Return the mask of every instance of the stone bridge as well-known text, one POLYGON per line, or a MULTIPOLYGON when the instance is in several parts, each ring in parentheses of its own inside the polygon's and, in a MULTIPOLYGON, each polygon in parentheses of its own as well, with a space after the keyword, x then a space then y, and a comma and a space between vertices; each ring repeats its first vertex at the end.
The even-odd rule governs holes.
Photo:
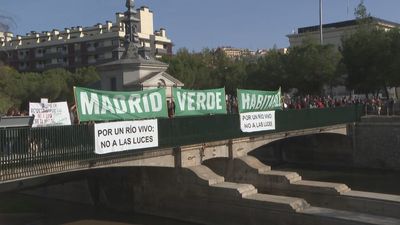
POLYGON ((0 129, 0 140, 2 148, 2 153, 0 159, 0 185, 17 182, 19 186, 28 179, 83 170, 108 167, 135 166, 186 167, 200 165, 206 160, 220 157, 235 158, 243 156, 254 149, 280 139, 296 136, 324 133, 335 133, 347 135, 351 132, 351 125, 360 118, 360 108, 352 107, 333 109, 276 111, 276 129, 271 131, 248 133, 243 133, 240 128, 238 115, 232 115, 176 118, 172 119, 158 119, 158 133, 159 145, 155 148, 136 150, 100 155, 94 154, 94 128, 92 124, 59 127, 25 128, 16 128, 0 129))
MULTIPOLYGON (((20 136, 12 152, 1 156, 1 172, 0 191, 24 190, 45 185, 42 189, 50 188, 50 184, 62 183, 62 185, 52 185, 51 190, 61 189, 58 198, 71 198, 77 194, 68 185, 69 179, 76 179, 81 186, 80 192, 86 191, 85 195, 75 198, 88 197, 91 204, 102 205, 121 211, 132 211, 204 224, 346 224, 400 224, 400 196, 357 191, 352 190, 345 184, 303 180, 298 173, 273 170, 247 153, 271 142, 291 137, 325 133, 334 133, 346 136, 355 140, 354 129, 360 115, 356 108, 339 108, 335 109, 291 111, 281 111, 276 114, 276 129, 272 131, 252 133, 242 133, 239 128, 237 115, 179 118, 167 120, 158 120, 159 134, 159 147, 145 150, 135 150, 104 155, 94 155, 93 130, 92 125, 36 129, 19 129, 5 130, 3 136, 20 136), (36 152, 26 151, 30 148, 22 140, 33 138, 39 140, 41 149, 36 152)), ((30 194, 49 193, 50 189, 45 191, 34 191, 30 194)))

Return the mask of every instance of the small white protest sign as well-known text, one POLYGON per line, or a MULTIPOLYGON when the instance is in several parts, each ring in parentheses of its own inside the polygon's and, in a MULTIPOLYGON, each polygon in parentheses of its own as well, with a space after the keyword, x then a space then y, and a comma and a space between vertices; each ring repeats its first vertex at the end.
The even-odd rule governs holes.
POLYGON ((241 113, 240 116, 240 125, 242 132, 254 132, 271 130, 275 130, 275 111, 265 111, 261 112, 257 112, 241 113))
POLYGON ((125 151, 129 150, 149 148, 154 147, 158 147, 158 124, 156 119, 152 120, 124 121, 120 122, 104 123, 95 124, 94 128, 95 130, 95 154, 105 154, 109 153, 125 151))
POLYGON ((67 102, 63 102, 45 103, 46 101, 45 99, 41 99, 42 103, 37 103, 29 102, 29 115, 34 117, 32 127, 58 126, 71 125, 71 121, 69 112, 67 102))

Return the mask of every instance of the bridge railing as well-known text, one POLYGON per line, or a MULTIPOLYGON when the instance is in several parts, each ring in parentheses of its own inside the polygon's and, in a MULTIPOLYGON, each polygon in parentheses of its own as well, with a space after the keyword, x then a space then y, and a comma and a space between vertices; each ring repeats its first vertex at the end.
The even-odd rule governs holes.
POLYGON ((159 120, 159 141, 161 146, 171 147, 196 143, 204 143, 212 141, 222 140, 264 134, 290 131, 329 126, 334 125, 351 123, 359 121, 363 113, 362 106, 355 106, 333 108, 315 109, 292 110, 276 111, 276 130, 252 133, 243 133, 240 129, 239 114, 205 116, 199 117, 185 117, 172 120, 159 120))
MULTIPOLYGON (((54 127, 30 128, 16 128, 0 129, 0 182, 41 175, 56 173, 85 168, 92 163, 109 163, 113 160, 139 155, 146 151, 155 149, 134 150, 97 156, 94 152, 94 129, 93 124, 78 125, 54 127)), ((165 148, 216 141, 263 134, 281 132, 350 123, 359 121, 362 111, 361 107, 352 106, 349 107, 280 111, 276 111, 276 130, 267 132, 245 133, 240 131, 239 115, 218 115, 195 117, 186 117, 170 119, 158 119, 159 135, 159 148, 165 148)))

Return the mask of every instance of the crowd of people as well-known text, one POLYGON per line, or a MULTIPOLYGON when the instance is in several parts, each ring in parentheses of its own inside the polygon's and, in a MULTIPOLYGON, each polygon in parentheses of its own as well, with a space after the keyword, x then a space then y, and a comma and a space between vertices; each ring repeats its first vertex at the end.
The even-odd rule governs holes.
MULTIPOLYGON (((383 99, 379 97, 365 98, 345 96, 341 97, 307 95, 303 96, 291 96, 286 94, 282 96, 282 106, 284 110, 295 109, 331 108, 362 104, 364 107, 364 112, 367 114, 386 115, 390 115, 394 114, 395 102, 393 99, 383 99)), ((236 114, 239 112, 238 107, 238 100, 236 96, 232 95, 226 95, 226 106, 228 114, 236 114)), ((16 106, 12 106, 7 112, 5 116, 25 116, 29 114, 26 110, 20 111, 16 106)), ((78 120, 75 103, 70 107, 71 121, 73 124, 77 124, 78 120)), ((167 100, 168 115, 170 118, 174 117, 175 111, 175 104, 173 101, 167 100)))
POLYGON ((291 97, 287 95, 284 95, 283 100, 283 109, 301 109, 324 108, 330 108, 347 106, 352 105, 363 105, 365 114, 369 114, 384 115, 382 114, 393 115, 394 113, 394 108, 395 102, 393 98, 388 99, 384 99, 379 97, 365 98, 347 96, 339 97, 333 97, 327 96, 325 97, 308 95, 304 96, 291 97))
MULTIPOLYGON (((395 102, 392 98, 388 99, 384 99, 379 97, 363 98, 356 96, 344 96, 340 97, 322 96, 309 95, 301 96, 291 96, 285 93, 282 97, 282 106, 284 110, 295 109, 302 109, 325 108, 331 108, 348 106, 353 105, 363 105, 365 114, 388 115, 393 115, 395 110, 394 109, 395 102)), ((231 95, 227 95, 226 99, 227 111, 229 113, 238 113, 238 101, 236 96, 231 95)))
POLYGON ((21 111, 17 106, 14 106, 10 107, 7 111, 6 116, 27 116, 28 114, 29 113, 25 110, 21 111))

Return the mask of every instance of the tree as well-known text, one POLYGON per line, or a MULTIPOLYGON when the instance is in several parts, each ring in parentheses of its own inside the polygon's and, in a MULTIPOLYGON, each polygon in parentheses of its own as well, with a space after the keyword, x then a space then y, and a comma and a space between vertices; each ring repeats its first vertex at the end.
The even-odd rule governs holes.
POLYGON ((377 93, 381 90, 387 93, 387 88, 390 83, 395 84, 395 79, 392 78, 396 76, 396 72, 399 72, 397 67, 399 52, 399 46, 396 31, 386 32, 385 30, 370 26, 369 29, 361 28, 356 31, 353 35, 343 40, 343 47, 341 52, 343 57, 343 61, 346 66, 348 73, 348 77, 346 86, 350 89, 358 92, 367 94, 372 93, 377 93))
POLYGON ((288 85, 294 88, 298 89, 299 94, 316 94, 318 95, 323 94, 323 89, 325 85, 331 86, 336 83, 339 77, 337 70, 340 62, 340 54, 335 50, 333 45, 321 45, 311 42, 306 42, 301 46, 290 48, 287 58, 287 62, 285 63, 286 71, 288 74, 288 85))
POLYGON ((400 75, 400 30, 397 28, 389 31, 387 34, 389 36, 390 42, 389 50, 390 52, 390 59, 389 57, 390 62, 387 68, 388 72, 387 73, 387 84, 391 87, 399 87, 400 85, 400 78, 399 73, 400 75))
POLYGON ((252 63, 247 66, 247 70, 248 76, 246 84, 247 87, 252 89, 267 90, 275 90, 281 87, 285 89, 288 88, 287 81, 287 74, 285 64, 286 58, 287 60, 287 55, 281 53, 275 50, 271 50, 266 56, 260 58, 256 63, 252 63))
POLYGON ((0 32, 5 32, 9 31, 10 27, 10 26, 15 25, 15 23, 12 17, 7 16, 3 14, 0 14, 0 32))
POLYGON ((243 59, 232 59, 227 57, 223 51, 214 51, 213 56, 213 68, 210 73, 211 77, 213 81, 212 87, 215 88, 221 87, 225 87, 227 94, 236 94, 236 89, 242 87, 246 79, 246 65, 243 59))
POLYGON ((12 79, 12 75, 17 73, 16 72, 16 71, 9 67, 4 66, 0 66, 0 112, 1 114, 5 114, 9 108, 13 106, 16 102, 17 105, 18 103, 9 95, 14 93, 12 92, 8 92, 11 91, 6 89, 10 85, 16 85, 16 81, 12 79))
POLYGON ((226 87, 227 93, 234 93, 237 87, 244 84, 246 75, 244 62, 240 60, 234 61, 228 58, 223 52, 210 50, 211 49, 204 49, 200 52, 190 52, 184 48, 178 50, 176 56, 167 56, 163 58, 163 61, 169 64, 167 72, 183 82, 186 88, 193 89, 202 89, 226 87))
POLYGON ((360 2, 354 10, 354 14, 357 20, 361 20, 366 19, 371 17, 370 13, 367 12, 367 9, 365 5, 364 4, 364 0, 361 0, 360 2))
POLYGON ((2 66, 0 69, 0 112, 5 113, 12 105, 22 110, 28 110, 28 102, 39 102, 41 98, 47 98, 51 101, 64 101, 73 102, 73 86, 79 85, 80 86, 85 86, 100 78, 94 68, 83 68, 74 73, 69 72, 64 69, 54 69, 46 71, 42 73, 20 73, 10 67, 2 66))
POLYGON ((207 63, 203 64, 203 60, 206 56, 200 53, 198 54, 190 53, 187 49, 183 48, 178 50, 177 54, 173 56, 167 56, 163 58, 163 61, 169 64, 169 69, 166 71, 184 83, 186 87, 191 88, 195 88, 200 85, 200 87, 202 82, 199 82, 199 78, 201 78, 201 75, 208 77, 207 63))

